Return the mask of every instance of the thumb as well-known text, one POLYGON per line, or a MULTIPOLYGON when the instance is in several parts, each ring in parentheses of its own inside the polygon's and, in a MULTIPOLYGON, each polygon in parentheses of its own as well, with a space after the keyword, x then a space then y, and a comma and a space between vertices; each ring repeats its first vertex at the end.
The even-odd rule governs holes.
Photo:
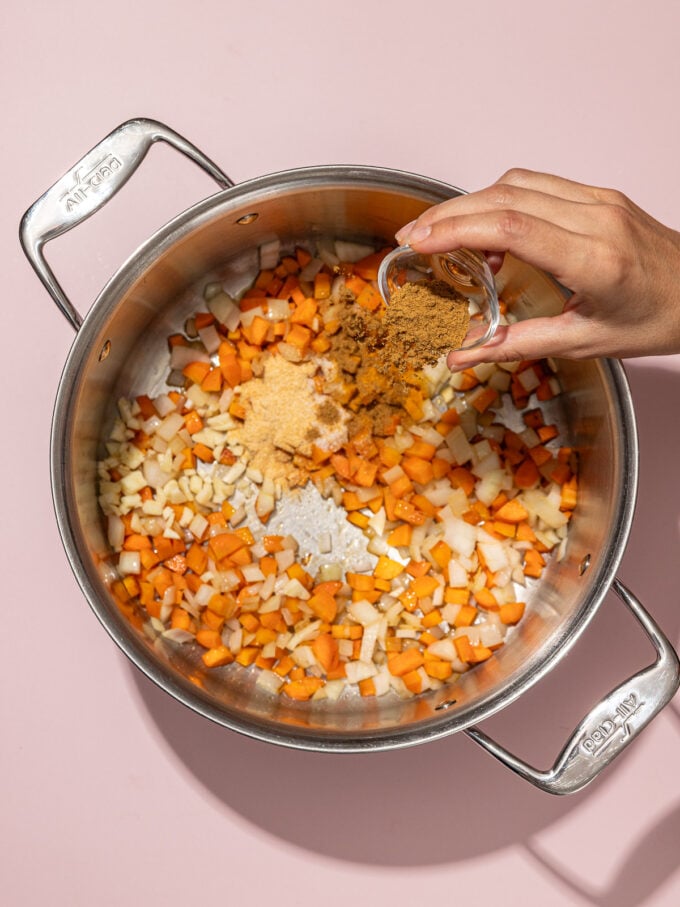
POLYGON ((512 324, 499 326, 492 340, 481 347, 466 351, 453 351, 448 354, 447 365, 454 372, 485 362, 506 362, 541 358, 549 356, 577 359, 598 355, 595 344, 597 339, 595 330, 577 323, 570 313, 565 312, 560 315, 530 319, 512 324))

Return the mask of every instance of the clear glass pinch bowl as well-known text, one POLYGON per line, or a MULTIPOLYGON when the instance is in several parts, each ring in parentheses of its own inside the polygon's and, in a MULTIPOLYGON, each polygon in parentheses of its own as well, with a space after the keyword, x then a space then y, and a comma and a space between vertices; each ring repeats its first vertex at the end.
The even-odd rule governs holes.
POLYGON ((444 281, 469 301, 470 327, 462 345, 455 349, 468 350, 485 344, 494 336, 500 320, 500 309, 493 274, 484 256, 480 253, 465 249, 429 255, 418 253, 406 245, 395 249, 383 259, 377 277, 379 290, 388 306, 392 293, 408 282, 416 282, 420 280, 436 279, 444 281))

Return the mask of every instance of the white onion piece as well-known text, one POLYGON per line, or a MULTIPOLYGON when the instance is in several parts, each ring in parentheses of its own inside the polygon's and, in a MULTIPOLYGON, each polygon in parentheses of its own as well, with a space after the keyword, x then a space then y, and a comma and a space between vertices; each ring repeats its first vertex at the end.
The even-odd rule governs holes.
POLYGON ((204 351, 190 346, 178 344, 172 347, 170 358, 170 368, 174 370, 182 370, 188 365, 193 362, 199 362, 210 363, 209 355, 204 351))
POLYGON ((365 679, 372 677, 377 674, 377 668, 373 663, 369 663, 356 660, 357 661, 348 661, 345 666, 346 676, 347 683, 356 684, 365 679))
POLYGON ((141 571, 141 564, 140 553, 136 551, 121 551, 118 562, 118 569, 121 575, 130 575, 139 574, 141 571))
POLYGON ((221 340, 214 325, 211 324, 201 328, 198 331, 199 336, 208 354, 210 355, 216 352, 219 348, 221 340))
POLYGON ((259 248, 259 264, 260 270, 266 270, 275 268, 277 266, 280 254, 281 245, 280 240, 276 239, 271 241, 261 244, 259 248))
POLYGON ((265 318, 265 310, 260 306, 256 306, 240 313, 240 324, 244 327, 249 327, 256 317, 265 318))
POLYGON ((120 550, 123 545, 125 537, 125 526, 121 517, 115 514, 109 514, 107 521, 107 535, 109 543, 114 550, 120 550))
POLYGON ((457 425, 445 437, 446 444, 453 455, 457 464, 462 465, 470 461, 473 455, 473 451, 471 446, 468 441, 466 434, 461 425, 457 425))
POLYGON ((374 253, 374 247, 366 244, 341 240, 335 240, 335 252, 340 261, 349 262, 356 262, 374 253))
POLYGON ((161 419, 162 419, 177 408, 177 404, 173 402, 167 394, 162 394, 154 398, 153 402, 156 410, 161 419))
MULTIPOLYGON (((443 524, 444 528, 444 539, 454 552, 458 552, 461 555, 468 557, 474 552, 477 540, 477 535, 475 527, 451 514, 447 514, 444 518, 443 524)), ((444 508, 442 512, 446 511, 449 508, 444 508)))
POLYGON ((290 305, 287 299, 267 299, 267 311, 266 316, 268 320, 275 321, 282 321, 287 319, 290 315, 290 305))
POLYGON ((172 628, 163 631, 161 635, 165 639, 171 642, 181 644, 193 641, 194 639, 194 634, 186 630, 178 628, 172 628))
POLYGON ((159 437, 168 442, 174 437, 184 424, 184 420, 183 416, 176 412, 172 412, 166 417, 158 428, 156 433, 159 437))
POLYGON ((298 276, 301 281, 308 282, 313 281, 316 275, 324 265, 323 259, 317 258, 312 258, 301 270, 298 276))
POLYGON ((233 330, 237 327, 240 317, 240 309, 238 305, 228 294, 221 292, 209 300, 207 304, 207 308, 215 317, 219 323, 224 325, 229 330, 233 330))

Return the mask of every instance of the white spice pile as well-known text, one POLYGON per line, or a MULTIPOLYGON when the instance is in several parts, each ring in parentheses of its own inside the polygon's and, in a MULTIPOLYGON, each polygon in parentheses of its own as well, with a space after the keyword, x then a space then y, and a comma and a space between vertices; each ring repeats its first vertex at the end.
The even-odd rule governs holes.
POLYGON ((272 479, 290 487, 304 484, 308 476, 293 457, 297 454, 311 458, 312 445, 316 444, 326 450, 338 450, 347 440, 347 415, 326 395, 317 392, 314 385, 314 376, 318 369, 317 363, 307 361, 294 364, 280 355, 271 355, 265 360, 262 376, 253 378, 241 386, 239 401, 247 413, 244 421, 230 433, 230 438, 241 444, 250 454, 249 465, 272 479), (331 425, 325 417, 331 406, 337 410, 337 420, 331 425))

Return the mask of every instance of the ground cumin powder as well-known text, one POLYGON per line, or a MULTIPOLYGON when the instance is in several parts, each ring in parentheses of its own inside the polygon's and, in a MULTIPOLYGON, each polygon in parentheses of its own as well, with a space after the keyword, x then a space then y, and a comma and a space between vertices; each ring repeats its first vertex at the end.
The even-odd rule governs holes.
POLYGON ((461 346, 468 331, 470 320, 467 300, 443 280, 423 280, 416 282, 409 282, 393 292, 382 323, 383 344, 381 354, 388 365, 401 368, 410 367, 417 370, 429 364, 434 364, 444 354, 461 346))

